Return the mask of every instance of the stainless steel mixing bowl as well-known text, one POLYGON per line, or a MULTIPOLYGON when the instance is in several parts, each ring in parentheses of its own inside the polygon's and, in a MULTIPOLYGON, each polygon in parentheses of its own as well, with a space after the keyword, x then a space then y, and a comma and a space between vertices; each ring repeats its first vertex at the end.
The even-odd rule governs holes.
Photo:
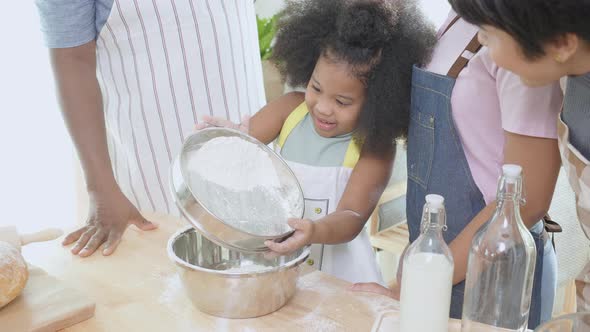
POLYGON ((309 256, 309 247, 304 248, 291 255, 267 259, 263 253, 252 253, 248 254, 224 248, 206 239, 194 229, 180 230, 169 239, 167 248, 170 259, 176 263, 186 294, 199 310, 212 315, 227 318, 250 318, 265 315, 278 310, 294 295, 299 274, 299 265, 309 256), (258 271, 252 270, 253 265, 258 271))
MULTIPOLYGON (((270 158, 277 173, 281 186, 277 194, 286 197, 295 197, 295 203, 292 207, 295 218, 303 218, 304 208, 303 192, 294 174, 285 161, 267 146, 250 136, 236 130, 215 127, 198 131, 185 140, 180 155, 172 164, 170 171, 170 183, 173 196, 177 205, 184 216, 197 230, 207 238, 217 244, 233 250, 238 250, 248 252, 261 252, 270 250, 263 244, 267 240, 272 240, 280 242, 292 234, 293 230, 287 225, 286 219, 279 232, 265 235, 255 234, 236 227, 218 217, 207 203, 214 199, 220 200, 227 199, 227 197, 199 197, 199 190, 191 187, 189 179, 191 174, 188 168, 188 155, 198 150, 204 144, 215 137, 231 137, 236 136, 257 145, 267 153, 270 158)), ((253 209, 260 208, 253 205, 253 209)))

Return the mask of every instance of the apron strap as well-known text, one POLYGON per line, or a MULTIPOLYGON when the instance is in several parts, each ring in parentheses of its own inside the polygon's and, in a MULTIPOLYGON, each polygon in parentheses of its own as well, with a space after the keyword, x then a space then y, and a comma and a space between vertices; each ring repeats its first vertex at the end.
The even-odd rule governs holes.
MULTIPOLYGON (((449 70, 447 76, 451 77, 456 79, 459 75, 461 71, 465 68, 468 63, 470 59, 462 56, 466 53, 476 54, 482 47, 481 42, 480 44, 476 33, 460 55, 456 60, 449 70)), ((461 18, 457 14, 449 24, 444 31, 441 36, 448 32, 453 25, 461 18)))
POLYGON ((360 154, 363 143, 361 140, 356 137, 353 137, 350 142, 347 149, 345 156, 344 161, 342 166, 348 168, 353 169, 357 163, 360 158, 360 154))
POLYGON ((286 142, 287 138, 292 131, 303 119, 308 112, 307 105, 303 102, 293 111, 292 111, 285 121, 279 135, 277 144, 281 148, 283 147, 285 142, 286 142))
MULTIPOLYGON (((288 137, 293 130, 304 118, 309 112, 306 103, 302 102, 286 119, 280 132, 277 142, 278 147, 282 149, 288 137)), ((342 166, 351 169, 355 167, 359 159, 363 141, 357 137, 353 136, 347 148, 342 166)))
POLYGON ((458 16, 457 14, 445 29, 441 35, 441 36, 445 34, 460 18, 459 14, 458 16))
POLYGON ((543 218, 544 227, 547 232, 552 233, 558 233, 563 231, 561 226, 556 222, 552 220, 548 214, 546 214, 543 218))
POLYGON ((555 233, 558 233, 563 231, 561 226, 556 222, 552 220, 548 214, 546 214, 543 218, 544 228, 546 233, 551 233, 551 239, 554 251, 556 250, 555 247, 556 249, 554 238, 555 233))
POLYGON ((472 56, 476 54, 482 47, 482 46, 478 39, 477 32, 476 34, 465 48, 461 55, 459 56, 449 70, 447 76, 454 78, 457 78, 462 70, 466 67, 471 57, 469 58, 462 56, 467 52, 471 53, 472 56))

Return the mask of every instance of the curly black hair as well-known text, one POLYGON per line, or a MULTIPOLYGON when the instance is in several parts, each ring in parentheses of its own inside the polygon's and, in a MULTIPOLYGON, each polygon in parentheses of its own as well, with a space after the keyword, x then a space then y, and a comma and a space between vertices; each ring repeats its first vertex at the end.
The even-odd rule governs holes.
POLYGON ((411 95, 412 65, 422 66, 428 62, 436 41, 433 26, 427 22, 414 0, 289 0, 285 9, 279 15, 276 39, 271 59, 277 66, 285 81, 295 87, 307 85, 320 55, 328 56, 332 60, 341 61, 351 66, 353 75, 361 80, 366 85, 366 97, 360 117, 357 133, 364 142, 364 147, 374 153, 382 153, 390 150, 396 138, 405 138, 408 130, 411 95))

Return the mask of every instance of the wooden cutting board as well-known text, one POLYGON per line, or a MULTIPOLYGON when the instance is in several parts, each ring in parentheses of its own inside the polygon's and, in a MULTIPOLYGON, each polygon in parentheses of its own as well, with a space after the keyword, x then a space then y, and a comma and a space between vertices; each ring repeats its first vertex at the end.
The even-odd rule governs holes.
POLYGON ((94 316, 95 303, 77 291, 66 286, 65 283, 49 275, 43 270, 33 266, 29 266, 29 279, 23 293, 17 298, 0 310, 0 326, 2 331, 21 332, 33 331, 37 332, 54 331, 68 327, 94 316))

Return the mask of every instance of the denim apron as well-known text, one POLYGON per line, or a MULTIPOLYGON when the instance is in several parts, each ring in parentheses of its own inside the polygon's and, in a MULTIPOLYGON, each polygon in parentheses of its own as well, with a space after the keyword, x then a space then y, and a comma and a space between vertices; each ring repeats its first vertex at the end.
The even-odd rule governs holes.
MULTIPOLYGON (((411 243, 419 236, 424 199, 427 194, 438 194, 444 196, 447 216, 447 231, 442 234, 448 245, 471 221, 486 205, 482 194, 474 182, 462 145, 454 124, 451 107, 451 98, 456 76, 465 66, 469 60, 460 57, 447 76, 435 74, 414 66, 413 71, 410 119, 407 152, 408 163, 407 204, 407 219, 411 243)), ((531 308, 529 318, 529 327, 535 327, 540 323, 541 277, 543 269, 544 233, 542 227, 534 227, 535 232, 531 232, 535 240, 537 252, 531 308)), ((451 318, 461 319, 465 281, 453 286, 450 313, 451 318)), ((479 47, 470 50, 469 46, 465 49, 475 53, 479 47)), ((475 37, 470 45, 477 41, 475 37)))

